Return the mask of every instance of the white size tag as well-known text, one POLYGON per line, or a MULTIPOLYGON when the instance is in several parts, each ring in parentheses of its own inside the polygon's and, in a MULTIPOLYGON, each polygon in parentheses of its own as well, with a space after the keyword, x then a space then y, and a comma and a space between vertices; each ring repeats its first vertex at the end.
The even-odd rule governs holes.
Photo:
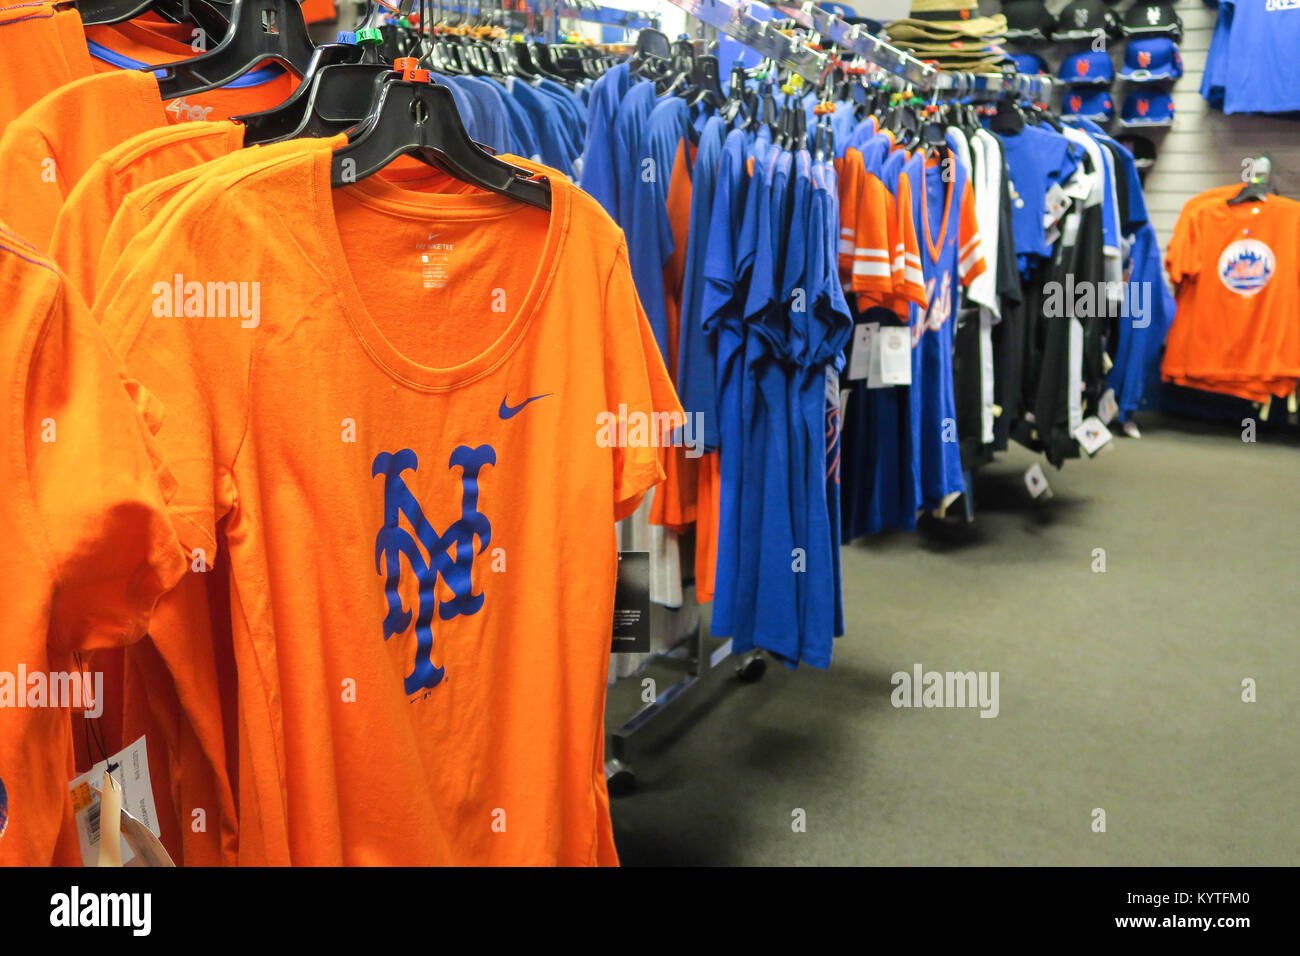
POLYGON ((881 377, 881 350, 882 338, 879 325, 873 323, 874 327, 871 337, 868 364, 867 387, 872 390, 887 387, 881 377))
MULTIPOLYGON (((147 761, 146 738, 142 737, 106 760, 102 760, 69 783, 83 866, 98 866, 101 835, 101 801, 95 790, 102 787, 103 776, 112 764, 112 775, 121 787, 122 805, 156 836, 160 834, 147 761)), ((121 860, 123 865, 130 865, 135 856, 124 838, 121 842, 121 860)))
POLYGON ((1033 498, 1037 498, 1041 496, 1051 497, 1052 493, 1042 469, 1041 464, 1035 462, 1024 474, 1024 481, 1033 498))
POLYGON ((1091 195, 1095 185, 1094 177, 1089 174, 1083 173, 1080 168, 1066 185, 1063 191, 1066 196, 1086 202, 1091 195))
POLYGON ((1047 228, 1060 220, 1070 205, 1070 199, 1059 184, 1053 183, 1046 193, 1044 200, 1043 227, 1047 228))
POLYGON ((847 412, 847 405, 851 392, 847 388, 840 391, 839 402, 839 406, 841 422, 842 423, 847 412))
POLYGON ((1102 423, 1107 425, 1116 418, 1119 410, 1113 389, 1108 388, 1103 394, 1099 401, 1098 412, 1098 417, 1102 423))
POLYGON ((879 328, 879 323, 860 323, 855 326, 847 375, 848 380, 855 381, 867 378, 869 374, 874 337, 879 328))
POLYGON ((833 365, 827 365, 825 373, 825 396, 828 407, 838 410, 840 407, 840 400, 839 377, 838 373, 833 365))
POLYGON ((1080 445, 1089 455, 1094 455, 1103 446, 1110 442, 1113 435, 1097 416, 1089 416, 1076 428, 1073 434, 1080 445))
POLYGON ((908 327, 890 326, 882 328, 879 335, 880 343, 879 348, 881 361, 880 368, 881 382, 886 385, 910 385, 912 367, 911 344, 911 331, 908 327))

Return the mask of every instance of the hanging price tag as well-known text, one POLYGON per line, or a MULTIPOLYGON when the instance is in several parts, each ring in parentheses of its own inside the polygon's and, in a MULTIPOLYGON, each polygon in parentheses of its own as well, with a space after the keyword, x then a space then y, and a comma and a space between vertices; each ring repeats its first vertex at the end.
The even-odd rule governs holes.
POLYGON ((879 323, 859 323, 855 327, 847 375, 847 380, 856 381, 868 378, 874 338, 879 329, 879 323))
POLYGON ((1051 497, 1052 493, 1042 469, 1041 464, 1035 463, 1024 473, 1024 479, 1026 486, 1033 497, 1038 498, 1042 496, 1051 497))
POLYGON ((879 337, 880 367, 881 382, 886 385, 910 385, 912 365, 911 348, 911 333, 909 328, 897 326, 882 327, 879 337))

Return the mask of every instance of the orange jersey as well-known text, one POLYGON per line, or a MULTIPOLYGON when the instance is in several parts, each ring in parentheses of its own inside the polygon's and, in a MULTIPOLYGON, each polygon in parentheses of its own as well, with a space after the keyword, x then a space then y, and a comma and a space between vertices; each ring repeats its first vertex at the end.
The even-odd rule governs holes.
POLYGON ((129 368, 168 408, 159 438, 176 468, 188 546, 204 548, 229 576, 239 691, 240 855, 254 834, 272 863, 614 863, 603 763, 603 709, 616 565, 614 525, 663 474, 660 449, 646 441, 646 416, 681 411, 635 292, 620 232, 594 202, 554 173, 549 213, 495 195, 424 192, 374 180, 331 191, 328 152, 313 151, 258 165, 218 183, 199 184, 107 300, 103 319, 129 368), (186 278, 235 283, 225 318, 184 318, 186 278), (163 273, 181 277, 180 293, 157 285, 163 273), (591 536, 581 549, 565 544, 571 532, 591 536))
POLYGON ((287 73, 272 81, 245 88, 221 89, 164 103, 155 77, 149 72, 118 71, 79 78, 46 95, 8 125, 0 141, 0 217, 17 233, 40 248, 48 244, 63 201, 99 155, 143 131, 195 119, 217 119, 265 108, 285 100, 298 82, 287 73))
MULTIPOLYGON (((1167 254, 1167 269, 1177 283, 1178 310, 1168 335, 1162 373, 1170 379, 1183 378, 1259 383, 1300 377, 1300 285, 1300 202, 1272 195, 1265 201, 1229 206, 1222 197, 1203 202, 1184 212, 1167 254)), ((1278 384, 1256 386, 1267 393, 1278 384)))
POLYGON ((62 685, 71 699, 34 695, 32 675, 45 675, 46 693, 55 687, 48 675, 72 675, 79 671, 74 654, 135 641, 144 632, 154 601, 184 573, 184 559, 167 513, 166 492, 176 489, 149 432, 123 384, 120 365, 77 296, 68 290, 55 266, 28 245, 0 227, 0 296, 6 304, 6 321, 0 324, 0 357, 13 399, 5 405, 2 435, 8 446, 0 479, 8 506, 0 512, 0 530, 7 545, 0 554, 0 727, 0 775, 8 795, 8 824, 0 843, 0 865, 80 864, 68 784, 74 775, 69 711, 87 706, 70 682, 62 685))
POLYGON ((53 2, 26 2, 0 7, 0 132, 26 109, 54 89, 93 72, 93 66, 82 31, 81 18, 74 9, 57 10, 53 2))

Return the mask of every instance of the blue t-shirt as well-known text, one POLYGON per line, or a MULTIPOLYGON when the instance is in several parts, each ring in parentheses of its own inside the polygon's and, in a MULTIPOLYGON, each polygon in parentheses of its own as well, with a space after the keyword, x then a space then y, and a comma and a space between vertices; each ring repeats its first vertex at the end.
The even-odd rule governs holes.
POLYGON ((531 116, 538 139, 538 146, 544 163, 557 169, 572 178, 574 174, 572 159, 576 155, 567 137, 564 120, 552 98, 531 87, 528 83, 516 77, 511 77, 507 79, 508 94, 516 99, 531 116))
POLYGON ((612 67, 592 84, 588 106, 589 129, 583 153, 580 186, 596 199, 615 221, 619 220, 617 205, 618 191, 618 168, 615 162, 613 127, 621 103, 631 84, 630 66, 625 61, 612 67))
POLYGON ((639 163, 640 150, 646 124, 656 103, 656 91, 653 83, 645 82, 632 86, 625 95, 617 111, 613 127, 613 164, 618 171, 617 186, 616 221, 625 228, 632 211, 636 193, 644 173, 639 163))
POLYGON ((1300 6, 1294 3, 1222 0, 1221 7, 1232 11, 1223 86, 1224 90, 1223 111, 1229 114, 1243 112, 1278 113, 1300 111, 1300 70, 1296 67, 1300 52, 1300 6))
POLYGON ((509 152, 513 145, 507 120, 507 112, 492 82, 472 77, 454 76, 449 78, 449 84, 460 88, 472 103, 475 117, 475 139, 497 153, 509 152))
POLYGON ((717 400, 716 359, 704 322, 705 262, 709 245, 709 229, 724 141, 727 134, 725 121, 715 115, 706 124, 701 134, 691 172, 692 188, 690 219, 683 279, 682 305, 676 376, 679 397, 684 409, 702 414, 701 441, 706 452, 719 448, 717 400))
POLYGON ((740 319, 737 242, 746 205, 747 177, 745 167, 748 154, 747 137, 743 131, 732 130, 723 142, 709 224, 710 240, 704 254, 704 282, 701 294, 701 321, 706 334, 712 339, 716 363, 719 461, 719 510, 714 605, 710 628, 715 635, 734 635, 733 598, 741 543, 739 536, 739 510, 742 466, 739 379, 739 362, 743 349, 743 331, 740 319))
POLYGON ((662 99, 654 106, 648 119, 631 168, 638 171, 634 186, 625 194, 632 212, 624 224, 633 279, 664 361, 668 362, 668 322, 663 270, 674 250, 674 237, 667 207, 667 198, 676 155, 689 130, 689 108, 682 98, 670 96, 662 99))
POLYGON ((1010 180, 1009 186, 1012 204, 1012 221, 1017 257, 1050 257, 1053 248, 1047 241, 1043 219, 1046 211, 1045 200, 1050 187, 1067 181, 1083 159, 1083 149, 1064 136, 1046 128, 1026 125, 1021 132, 1014 134, 995 133, 1003 143, 1010 180))

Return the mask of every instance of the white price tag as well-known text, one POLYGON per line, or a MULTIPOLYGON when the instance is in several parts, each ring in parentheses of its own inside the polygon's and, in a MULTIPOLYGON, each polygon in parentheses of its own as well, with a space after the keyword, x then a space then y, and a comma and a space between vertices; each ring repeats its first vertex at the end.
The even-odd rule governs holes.
POLYGON ((1093 455, 1113 438, 1112 434, 1097 416, 1088 416, 1073 433, 1080 445, 1089 455, 1093 455))
POLYGON ((1098 417, 1102 423, 1107 425, 1117 417, 1119 411, 1117 402, 1114 394, 1114 390, 1108 388, 1103 394, 1099 401, 1098 412, 1098 417))
MULTIPOLYGON (((69 785, 72 795, 75 822, 84 866, 97 866, 100 858, 101 818, 101 800, 94 790, 101 789, 104 775, 112 764, 112 777, 121 787, 121 803, 132 815, 156 835, 160 835, 149 773, 145 736, 141 737, 118 753, 95 764, 90 770, 74 779, 69 785)), ((125 838, 120 838, 121 865, 130 865, 135 856, 125 838)))
POLYGON ((879 334, 880 368, 880 380, 885 385, 910 385, 912 366, 911 343, 911 332, 908 327, 896 326, 882 327, 879 334))
POLYGON ((847 375, 847 380, 854 381, 868 378, 872 353, 874 337, 879 328, 879 323, 859 323, 855 327, 847 375))
POLYGON ((1024 473, 1024 481, 1033 498, 1037 498, 1041 496, 1051 497, 1052 493, 1042 469, 1041 464, 1035 463, 1024 473))
POLYGON ((825 396, 828 407, 838 410, 840 407, 840 400, 839 377, 838 373, 833 365, 827 365, 825 373, 825 396))

